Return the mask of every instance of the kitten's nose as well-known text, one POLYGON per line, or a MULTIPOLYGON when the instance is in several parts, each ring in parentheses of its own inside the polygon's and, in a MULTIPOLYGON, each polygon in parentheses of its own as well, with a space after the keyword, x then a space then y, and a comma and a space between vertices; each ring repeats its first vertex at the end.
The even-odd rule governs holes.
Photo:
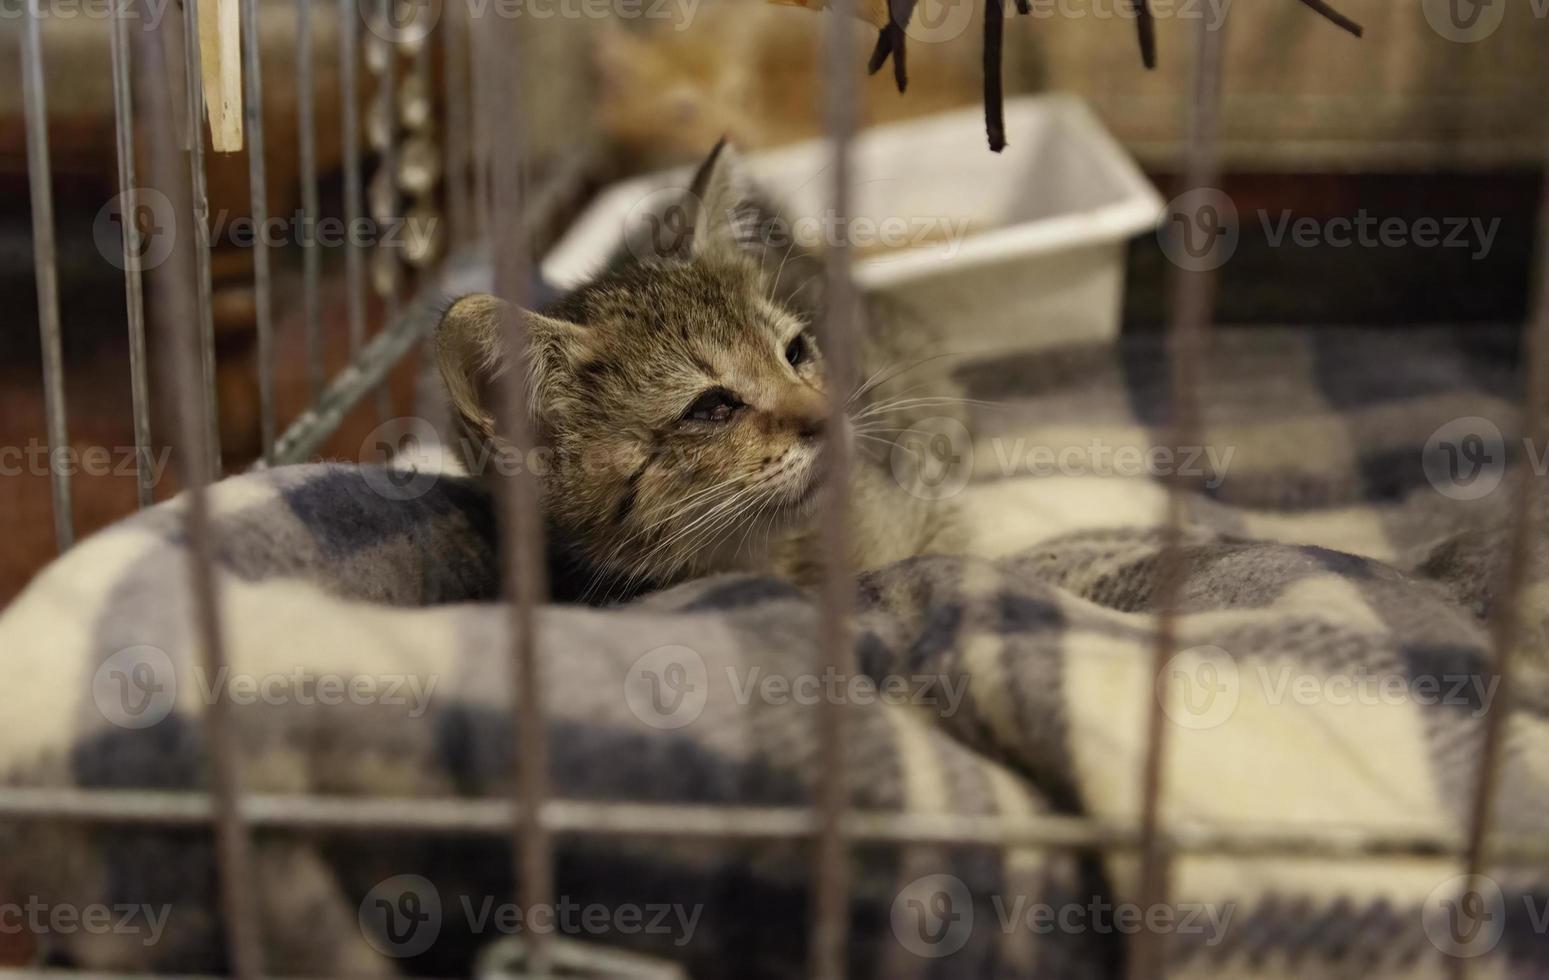
POLYGON ((827 425, 827 413, 798 417, 796 428, 798 437, 807 441, 815 441, 824 435, 827 425))

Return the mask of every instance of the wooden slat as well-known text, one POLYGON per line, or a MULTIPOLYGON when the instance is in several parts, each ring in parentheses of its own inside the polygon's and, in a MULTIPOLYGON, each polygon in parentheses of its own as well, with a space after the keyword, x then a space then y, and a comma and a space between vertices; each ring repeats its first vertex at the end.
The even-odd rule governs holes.
POLYGON ((237 0, 198 0, 200 60, 206 111, 215 152, 232 153, 241 151, 244 144, 239 5, 237 0))

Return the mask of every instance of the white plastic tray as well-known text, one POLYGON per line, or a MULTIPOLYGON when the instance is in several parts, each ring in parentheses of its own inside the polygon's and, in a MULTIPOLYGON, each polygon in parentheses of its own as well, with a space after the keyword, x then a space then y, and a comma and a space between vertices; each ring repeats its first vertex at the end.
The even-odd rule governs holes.
MULTIPOLYGON (((979 353, 1115 337, 1120 324, 1126 239, 1155 227, 1164 202, 1129 157, 1078 98, 1056 95, 1018 98, 1005 106, 1009 146, 998 156, 984 148, 982 111, 972 108, 867 130, 855 140, 853 215, 903 238, 925 237, 926 243, 857 255, 854 274, 862 288, 895 296, 949 325, 954 349, 979 353)), ((623 182, 603 192, 543 261, 543 273, 551 284, 568 289, 595 271, 621 240, 628 215, 654 191, 687 185, 693 168, 681 168, 623 182)), ((792 220, 822 215, 827 205, 829 152, 821 140, 748 156, 749 171, 785 208, 792 220)))

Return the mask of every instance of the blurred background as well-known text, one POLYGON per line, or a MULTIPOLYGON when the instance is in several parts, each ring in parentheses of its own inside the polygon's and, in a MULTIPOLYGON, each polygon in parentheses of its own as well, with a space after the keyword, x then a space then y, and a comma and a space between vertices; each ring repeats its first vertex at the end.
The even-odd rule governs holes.
MULTIPOLYGON (((1366 28, 1358 41, 1291 0, 1156 0, 1161 63, 1155 72, 1143 69, 1126 0, 1034 0, 1032 14, 1006 19, 1006 93, 1067 92, 1082 98, 1167 200, 1179 162, 1195 19, 1232 13, 1223 124, 1224 190, 1238 209, 1240 238, 1222 271, 1219 319, 1230 330, 1265 325, 1499 324, 1523 318, 1546 123, 1540 101, 1549 75, 1549 3, 1480 4, 1471 22, 1448 3, 1341 0, 1338 7, 1366 28), (1284 215, 1326 222, 1360 215, 1470 222, 1493 231, 1467 248, 1406 243, 1363 248, 1328 240, 1295 244, 1278 234, 1284 215)), ((755 0, 638 0, 591 4, 532 0, 519 54, 525 83, 512 93, 473 92, 472 99, 520 100, 528 120, 532 175, 552 189, 550 218, 533 231, 541 255, 599 189, 630 175, 699 159, 721 134, 754 151, 821 135, 820 41, 826 14, 755 0)), ((106 447, 112 465, 75 474, 73 514, 80 537, 133 511, 135 499, 123 276, 102 215, 117 193, 108 18, 89 3, 44 0, 43 49, 58 248, 69 437, 73 448, 106 447)), ((417 246, 370 256, 368 331, 374 333, 436 265, 480 222, 447 192, 443 173, 476 153, 448 111, 446 50, 440 41, 393 45, 363 28, 358 97, 369 199, 390 198, 440 229, 417 246), (376 92, 390 76, 398 111, 388 120, 376 92), (382 169, 380 149, 394 146, 394 172, 382 169)), ((46 446, 19 58, 23 5, 6 4, 0 24, 0 303, 11 317, 0 337, 0 447, 46 446)), ((297 18, 309 17, 316 56, 315 131, 322 214, 339 214, 344 191, 339 17, 361 12, 355 2, 259 0, 269 212, 291 216, 303 205, 298 124, 297 18)), ((250 213, 247 152, 216 154, 207 147, 219 422, 226 472, 247 468, 260 454, 252 247, 234 240, 233 222, 250 213)), ((966 0, 922 4, 909 40, 910 88, 900 95, 887 69, 862 84, 866 124, 883 124, 981 103, 981 11, 966 0)), ((47 468, 14 463, 0 481, 0 606, 56 553, 47 468)), ((273 248, 276 416, 282 431, 311 401, 301 289, 303 237, 293 234, 273 248)), ((316 455, 355 459, 380 421, 415 410, 420 364, 417 347, 393 370, 382 395, 361 400, 316 455)), ((1159 327, 1168 261, 1153 234, 1128 242, 1121 317, 1126 332, 1159 327)), ((346 366, 344 248, 321 246, 324 358, 330 377, 346 366)), ((153 386, 153 431, 163 447, 171 399, 153 386)), ((855 71, 862 72, 876 32, 855 24, 855 71)), ((156 483, 157 500, 177 492, 174 466, 156 483)), ((981 136, 954 149, 965 156, 988 154, 981 136)), ((424 16, 456 18, 434 3, 424 16)), ((178 17, 178 0, 168 0, 162 16, 178 17)))

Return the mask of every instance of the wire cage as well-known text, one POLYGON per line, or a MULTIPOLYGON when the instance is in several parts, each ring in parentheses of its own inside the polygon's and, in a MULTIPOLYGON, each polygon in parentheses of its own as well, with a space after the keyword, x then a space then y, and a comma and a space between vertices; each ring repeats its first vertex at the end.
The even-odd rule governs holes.
MULTIPOLYGON (((1549 861, 1549 838, 1508 839, 1492 834, 1516 651, 1525 629, 1520 609, 1529 554, 1531 473, 1522 472, 1501 601, 1490 612, 1500 692, 1486 719, 1466 834, 1447 836, 1402 829, 1338 833, 1166 824, 1161 817, 1169 733, 1159 698, 1150 703, 1139 822, 1122 826, 1084 818, 934 818, 854 811, 845 807, 844 716, 833 703, 818 709, 822 767, 813 809, 593 802, 553 797, 545 775, 545 729, 534 613, 547 595, 537 488, 528 472, 509 476, 499 509, 513 648, 509 651, 517 776, 511 800, 385 800, 266 796, 244 793, 229 698, 213 697, 204 719, 213 777, 209 793, 0 788, 0 820, 210 829, 215 835, 231 969, 240 978, 266 974, 253 894, 251 837, 256 831, 432 832, 513 838, 520 905, 552 903, 556 835, 632 835, 649 838, 812 841, 811 977, 844 976, 849 852, 855 845, 966 845, 1127 852, 1139 855, 1143 907, 1167 901, 1170 861, 1178 855, 1317 856, 1355 861, 1403 856, 1447 856, 1471 876, 1491 865, 1549 861)), ((310 228, 319 219, 314 70, 319 59, 336 59, 341 94, 345 222, 402 215, 392 180, 367 188, 360 113, 362 75, 407 51, 415 85, 440 88, 446 123, 440 161, 451 231, 446 257, 404 304, 397 259, 351 245, 346 252, 348 366, 330 378, 324 370, 319 264, 308 248, 303 284, 311 405, 282 428, 274 406, 273 276, 266 248, 253 250, 264 466, 306 460, 348 411, 369 397, 433 324, 437 282, 486 248, 498 295, 521 308, 531 286, 533 230, 553 221, 555 202, 572 192, 563 166, 541 181, 528 172, 520 106, 488 95, 516 87, 519 19, 477 24, 462 0, 449 0, 433 31, 418 34, 395 0, 338 0, 339 46, 331 54, 315 46, 308 0, 298 0, 296 19, 303 209, 310 228), (385 281, 387 325, 367 337, 367 276, 385 281)), ((223 472, 216 425, 208 200, 201 138, 208 73, 200 64, 202 17, 238 17, 243 111, 237 126, 248 140, 252 215, 260 225, 266 214, 264 80, 259 71, 257 0, 188 2, 157 29, 144 29, 120 3, 111 22, 112 87, 122 211, 139 216, 150 193, 169 201, 176 242, 155 279, 155 308, 170 330, 166 376, 152 379, 146 349, 145 240, 140 222, 124 221, 123 250, 140 505, 152 503, 150 394, 156 385, 175 396, 198 631, 205 669, 218 674, 228 660, 205 487, 223 472)), ((22 65, 34 250, 49 445, 68 445, 42 27, 46 0, 26 0, 22 65)), ((1171 269, 1167 327, 1173 447, 1202 442, 1201 363, 1215 308, 1215 271, 1171 269)), ((816 667, 850 675, 856 670, 850 627, 852 581, 841 498, 851 449, 840 440, 828 482, 824 530, 830 555, 819 596, 821 631, 816 667)), ((1218 185, 1224 34, 1201 19, 1195 39, 1179 192, 1218 185)), ((858 0, 833 0, 823 61, 831 209, 841 220, 851 212, 857 90, 843 30, 858 0)), ((830 290, 824 332, 835 422, 843 418, 857 360, 851 249, 841 241, 823 254, 830 290)), ((1171 480, 1153 666, 1157 678, 1177 649, 1186 484, 1171 480)), ((1549 219, 1540 219, 1540 289, 1523 336, 1528 383, 1523 415, 1529 437, 1541 444, 1549 339, 1549 219)), ((74 543, 69 474, 51 472, 56 535, 61 551, 74 543)), ((1159 938, 1140 933, 1129 964, 1135 980, 1167 974, 1159 938)), ((372 145, 381 172, 395 173, 403 150, 387 124, 372 145)), ((377 69, 375 113, 395 115, 393 72, 377 69)), ((508 411, 502 423, 518 446, 532 441, 524 412, 508 411)), ((524 374, 511 371, 504 403, 525 406, 524 374)), ((522 319, 508 316, 505 328, 512 350, 526 347, 522 319)))

